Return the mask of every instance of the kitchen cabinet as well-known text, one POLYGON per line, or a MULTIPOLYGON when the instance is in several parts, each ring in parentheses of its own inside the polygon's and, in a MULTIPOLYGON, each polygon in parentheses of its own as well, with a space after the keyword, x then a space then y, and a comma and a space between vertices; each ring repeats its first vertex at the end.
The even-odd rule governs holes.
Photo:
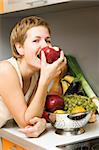
MULTIPOLYGON (((20 0, 22 1, 18 0, 0 0, 0 14, 4 14, 12 12, 16 12, 16 11, 18 12, 22 10, 28 10, 37 8, 38 9, 42 7, 44 10, 45 12, 46 10, 49 11, 55 10, 53 11, 68 9, 83 7, 95 6, 99 5, 99 4, 98 0, 94 1, 96 0, 90 1, 82 1, 66 0, 53 0, 55 1, 51 0, 20 0)), ((42 9, 41 10, 42 12, 42 9)))
POLYGON ((3 149, 1 150, 25 150, 25 149, 16 144, 15 144, 8 140, 4 138, 2 138, 3 149))
POLYGON ((70 0, 53 0, 55 1, 51 0, 20 0, 22 1, 18 0, 0 0, 0 13, 3 14, 1 13, 6 13, 16 11, 28 9, 38 7, 49 5, 57 3, 69 1, 70 0))

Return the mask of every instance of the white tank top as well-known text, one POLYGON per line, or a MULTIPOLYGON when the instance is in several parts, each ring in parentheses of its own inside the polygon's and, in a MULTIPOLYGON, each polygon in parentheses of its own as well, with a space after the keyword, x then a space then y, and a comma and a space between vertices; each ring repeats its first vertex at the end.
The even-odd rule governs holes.
MULTIPOLYGON (((0 127, 1 127, 9 120, 13 118, 7 107, 4 103, 2 98, 0 95, 0 127)), ((30 97, 37 82, 39 74, 37 73, 35 73, 32 77, 32 78, 29 89, 28 90, 26 94, 24 95, 25 97, 26 102, 28 102, 28 101, 30 97)), ((14 68, 15 68, 18 75, 21 87, 22 88, 23 87, 22 78, 19 68, 18 64, 15 58, 12 57, 6 61, 9 61, 12 65, 14 68)))

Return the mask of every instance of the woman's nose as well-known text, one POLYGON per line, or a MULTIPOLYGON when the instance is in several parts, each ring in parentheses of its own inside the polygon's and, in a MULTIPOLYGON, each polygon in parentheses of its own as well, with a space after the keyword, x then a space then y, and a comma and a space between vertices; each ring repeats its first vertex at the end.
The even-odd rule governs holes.
POLYGON ((45 40, 42 40, 41 47, 42 48, 47 46, 51 46, 52 45, 45 40))
POLYGON ((42 45, 41 43, 42 48, 48 46, 48 42, 47 44, 46 40, 42 40, 42 45))

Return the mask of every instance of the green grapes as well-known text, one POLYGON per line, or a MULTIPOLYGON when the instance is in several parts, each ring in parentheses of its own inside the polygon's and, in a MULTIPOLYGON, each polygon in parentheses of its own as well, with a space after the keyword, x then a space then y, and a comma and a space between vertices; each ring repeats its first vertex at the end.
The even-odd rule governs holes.
POLYGON ((63 97, 65 104, 64 110, 68 113, 70 114, 71 113, 73 108, 77 106, 81 106, 87 111, 91 111, 92 110, 93 111, 97 109, 97 106, 95 104, 92 100, 92 98, 88 98, 87 96, 73 95, 65 95, 67 96, 63 96, 63 97))

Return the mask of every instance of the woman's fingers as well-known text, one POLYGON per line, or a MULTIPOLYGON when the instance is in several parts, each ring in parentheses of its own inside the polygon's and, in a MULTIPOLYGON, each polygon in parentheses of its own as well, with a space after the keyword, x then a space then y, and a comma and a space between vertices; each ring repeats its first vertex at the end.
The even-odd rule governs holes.
POLYGON ((24 128, 19 129, 19 131, 20 131, 26 135, 26 136, 31 137, 38 137, 46 128, 46 120, 42 118, 34 117, 34 118, 30 120, 30 124, 32 125, 29 125, 24 128))
POLYGON ((19 131, 26 134, 27 133, 31 132, 35 132, 35 130, 34 126, 27 126, 29 127, 21 128, 20 127, 19 131))
POLYGON ((60 58, 58 60, 62 61, 60 62, 64 61, 64 54, 62 50, 60 53, 60 58))
POLYGON ((66 64, 67 64, 67 60, 65 56, 64 57, 64 53, 65 52, 61 51, 60 58, 62 61, 63 62, 66 64))
POLYGON ((46 57, 44 51, 41 51, 41 63, 44 63, 45 65, 46 61, 46 57))
POLYGON ((64 62, 64 57, 65 59, 63 51, 61 51, 60 56, 53 64, 54 66, 54 64, 58 66, 63 62, 64 62))
POLYGON ((28 128, 19 129, 19 131, 23 133, 28 137, 38 137, 43 131, 42 129, 41 133, 39 130, 39 132, 36 130, 35 130, 34 126, 31 126, 28 128))
POLYGON ((30 120, 30 124, 34 125, 39 122, 43 122, 42 123, 46 124, 46 120, 43 118, 35 117, 30 120))
POLYGON ((35 117, 33 118, 29 121, 31 123, 29 124, 34 124, 41 120, 41 118, 35 117))
POLYGON ((65 56, 64 59, 65 64, 67 64, 67 60, 65 56))

